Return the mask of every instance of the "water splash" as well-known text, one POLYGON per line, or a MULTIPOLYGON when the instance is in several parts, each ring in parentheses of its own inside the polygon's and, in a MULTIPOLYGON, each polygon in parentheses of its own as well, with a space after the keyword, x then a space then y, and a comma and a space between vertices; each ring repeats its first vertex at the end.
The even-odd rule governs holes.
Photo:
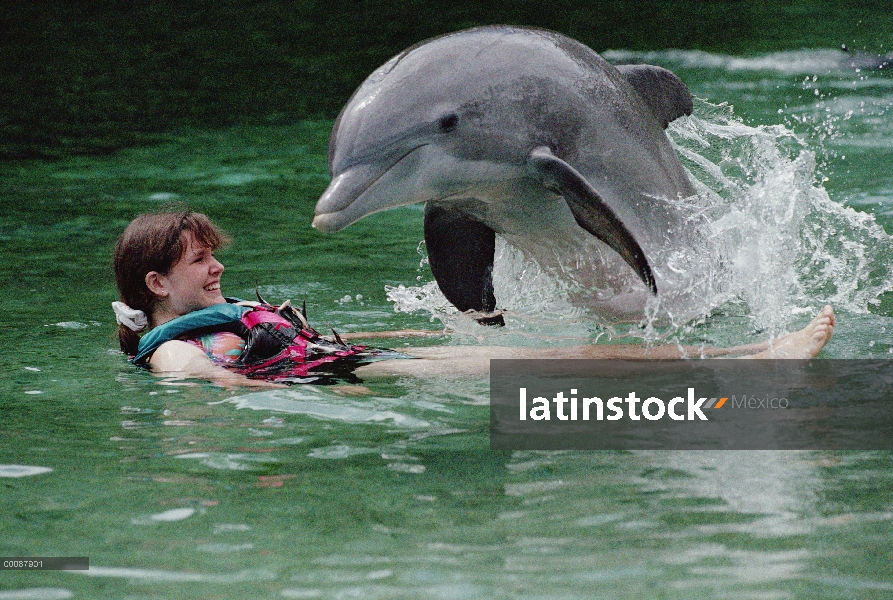
POLYGON ((701 196, 707 198, 711 235, 723 241, 728 290, 748 308, 756 326, 777 333, 791 322, 792 316, 815 311, 826 302, 838 309, 863 314, 882 292, 893 287, 893 261, 890 256, 891 238, 872 216, 835 203, 818 181, 815 153, 791 131, 782 125, 750 127, 735 118, 729 106, 712 104, 698 100, 694 117, 674 122, 667 131, 701 196))
MULTIPOLYGON (((417 286, 385 286, 387 297, 396 312, 413 313, 429 313, 431 321, 440 321, 455 337, 455 343, 465 339, 473 343, 494 343, 496 337, 500 344, 523 345, 543 342, 542 337, 548 337, 552 342, 589 340, 593 331, 601 330, 600 325, 591 320, 586 309, 574 305, 569 298, 571 283, 561 279, 544 269, 533 259, 497 236, 494 260, 493 282, 495 296, 500 299, 500 308, 509 328, 481 327, 472 316, 460 313, 443 295, 433 278, 426 258, 421 259, 417 286)), ((424 256, 424 241, 419 245, 418 252, 424 256)))
MULTIPOLYGON (((825 303, 848 312, 865 313, 880 294, 893 287, 893 241, 872 216, 835 203, 821 185, 814 152, 808 143, 784 125, 752 127, 744 124, 728 105, 716 105, 697 99, 694 116, 673 122, 667 132, 698 193, 685 201, 685 209, 699 217, 713 247, 696 251, 696 260, 681 261, 686 265, 697 263, 700 318, 665 325, 656 320, 658 304, 649 307, 647 319, 632 328, 606 325, 568 299, 573 283, 546 271, 518 250, 498 239, 494 273, 494 289, 511 325, 524 331, 577 338, 606 333, 611 336, 632 334, 653 341, 672 335, 683 342, 703 320, 717 314, 746 315, 752 328, 778 337, 807 314, 816 314, 825 303)), ((444 298, 422 260, 421 285, 386 287, 387 295, 397 312, 426 312, 452 330, 482 338, 506 334, 477 326, 471 318, 459 314, 444 298)))

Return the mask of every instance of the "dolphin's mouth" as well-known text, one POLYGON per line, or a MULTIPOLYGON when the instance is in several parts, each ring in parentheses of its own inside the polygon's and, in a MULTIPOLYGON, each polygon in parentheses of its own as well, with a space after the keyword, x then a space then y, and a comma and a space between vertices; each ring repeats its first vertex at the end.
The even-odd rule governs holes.
MULTIPOLYGON (((372 163, 362 164, 349 168, 334 178, 318 202, 315 208, 315 217, 311 226, 321 231, 334 232, 346 227, 369 214, 402 205, 416 203, 416 201, 394 203, 382 202, 383 198, 373 198, 366 202, 365 196, 376 184, 394 174, 403 164, 406 159, 429 144, 421 144, 405 152, 384 168, 372 163)), ((396 194, 389 197, 400 196, 396 194)))

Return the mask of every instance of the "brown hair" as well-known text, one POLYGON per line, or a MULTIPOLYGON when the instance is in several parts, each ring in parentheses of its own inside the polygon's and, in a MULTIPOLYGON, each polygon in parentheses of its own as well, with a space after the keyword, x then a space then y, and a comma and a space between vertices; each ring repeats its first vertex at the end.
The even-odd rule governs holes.
MULTIPOLYGON (((134 309, 143 311, 150 319, 154 308, 159 299, 147 287, 145 277, 151 270, 165 275, 182 257, 186 249, 182 240, 182 232, 191 232, 199 244, 215 250, 229 243, 230 239, 211 222, 206 215, 183 210, 176 211, 142 214, 131 222, 118 240, 114 254, 114 271, 121 302, 134 309)), ((140 337, 124 325, 119 325, 118 335, 122 351, 130 355, 135 355, 140 337)))

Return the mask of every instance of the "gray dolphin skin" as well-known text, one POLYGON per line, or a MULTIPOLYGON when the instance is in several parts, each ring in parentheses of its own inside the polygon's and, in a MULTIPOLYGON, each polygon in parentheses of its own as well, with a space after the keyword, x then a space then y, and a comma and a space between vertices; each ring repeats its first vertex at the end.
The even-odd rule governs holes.
MULTIPOLYGON (((369 76, 344 107, 331 134, 328 159, 333 180, 318 202, 313 226, 324 232, 335 232, 374 212, 416 203, 426 203, 424 234, 432 272, 444 296, 461 311, 491 312, 496 308, 492 278, 496 233, 550 270, 570 280, 573 300, 612 320, 635 321, 657 300, 661 312, 676 319, 691 311, 702 274, 690 250, 705 244, 696 212, 684 209, 695 192, 664 131, 670 121, 692 112, 692 98, 682 80, 663 68, 645 65, 614 67, 585 45, 553 31, 493 25, 438 37, 403 51, 369 76)), ((501 316, 480 317, 482 323, 502 323, 501 316)))

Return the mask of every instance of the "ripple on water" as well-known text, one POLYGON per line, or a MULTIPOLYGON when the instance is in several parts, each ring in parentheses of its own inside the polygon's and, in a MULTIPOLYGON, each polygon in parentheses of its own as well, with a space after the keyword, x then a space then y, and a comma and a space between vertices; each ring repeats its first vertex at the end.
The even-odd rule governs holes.
POLYGON ((197 510, 193 508, 181 508, 177 509, 173 509, 159 513, 133 518, 132 523, 136 525, 147 525, 164 522, 174 522, 184 520, 192 516, 197 510))
POLYGON ((179 199, 181 197, 177 194, 172 192, 157 192, 149 195, 148 199, 153 201, 166 202, 171 202, 179 199))
POLYGON ((268 570, 243 570, 231 573, 220 574, 171 571, 165 570, 118 567, 95 567, 91 565, 90 570, 74 572, 93 577, 100 577, 123 578, 133 580, 159 582, 198 583, 210 583, 225 584, 258 581, 270 581, 276 579, 276 574, 268 570))
POLYGON ((53 471, 53 469, 48 467, 17 465, 0 465, 0 477, 15 478, 38 475, 48 473, 53 471))
POLYGON ((261 468, 260 463, 272 463, 279 462, 275 458, 268 456, 252 455, 240 453, 222 453, 213 452, 209 453, 192 453, 177 455, 176 458, 181 459, 192 459, 199 460, 202 465, 215 469, 222 470, 248 471, 261 468))
POLYGON ((432 423, 392 411, 380 411, 337 403, 327 403, 328 398, 318 392, 314 394, 305 390, 288 389, 282 390, 259 392, 233 397, 223 401, 234 404, 240 409, 265 410, 295 414, 302 414, 326 420, 332 420, 350 423, 382 422, 413 429, 430 427, 432 423))
POLYGON ((75 321, 68 321, 64 322, 58 322, 53 325, 65 329, 84 329, 89 328, 89 325, 87 324, 75 321))
POLYGON ((316 589, 311 589, 301 588, 299 589, 284 589, 281 593, 282 597, 292 599, 310 599, 323 597, 323 593, 322 590, 316 589))
POLYGON ((196 547, 197 550, 204 552, 215 554, 223 554, 239 552, 245 550, 250 550, 255 547, 253 543, 235 544, 212 543, 210 544, 203 544, 196 547))
POLYGON ((313 449, 308 455, 312 458, 329 459, 342 459, 364 454, 370 454, 379 452, 376 448, 354 447, 346 445, 335 445, 326 447, 313 449))
POLYGON ((6 590, 0 591, 0 600, 62 600, 71 598, 75 595, 71 591, 63 588, 27 588, 18 590, 6 590))
POLYGON ((734 72, 760 71, 778 73, 784 75, 807 75, 857 72, 851 64, 855 57, 839 50, 819 48, 813 49, 787 50, 752 56, 742 56, 713 53, 697 50, 669 50, 647 51, 610 50, 600 53, 608 60, 614 62, 643 62, 661 65, 673 69, 713 69, 734 72))
POLYGON ((221 523, 219 524, 215 524, 213 531, 214 535, 225 533, 234 533, 248 532, 252 530, 251 526, 247 524, 241 524, 221 523))
POLYGON ((258 181, 272 180, 275 176, 268 174, 242 173, 224 173, 209 181, 210 185, 226 187, 243 186, 258 181))

